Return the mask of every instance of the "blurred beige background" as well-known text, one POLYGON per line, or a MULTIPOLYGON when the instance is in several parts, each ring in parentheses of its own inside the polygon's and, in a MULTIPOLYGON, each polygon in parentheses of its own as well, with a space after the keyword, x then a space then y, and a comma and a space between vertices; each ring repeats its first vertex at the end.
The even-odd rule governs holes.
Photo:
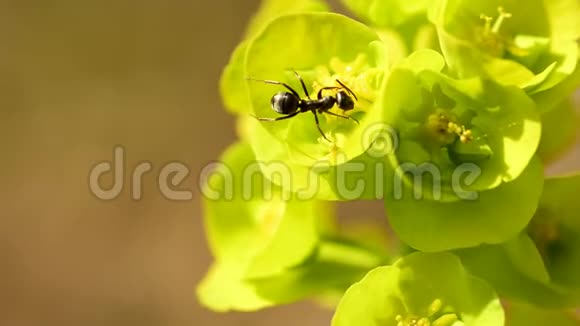
MULTIPOLYGON (((222 0, 205 1, 185 0, 154 1, 150 0, 0 0, 0 275, 0 325, 29 326, 96 326, 273 325, 328 325, 332 314, 308 303, 287 306, 252 314, 214 314, 198 306, 193 290, 211 262, 203 233, 197 181, 200 170, 235 139, 233 118, 223 110, 217 89, 218 78, 258 1, 222 0), (89 170, 98 162, 112 159, 114 145, 122 145, 126 151, 125 181, 138 162, 149 161, 154 170, 144 176, 143 199, 132 201, 128 182, 118 199, 103 202, 89 193, 88 180, 89 170), (180 188, 194 191, 194 200, 182 202, 166 200, 156 186, 156 177, 163 164, 177 160, 188 165, 192 172, 180 188)), ((380 214, 381 204, 369 208, 364 205, 349 208, 354 212, 365 206, 369 214, 380 214)), ((578 167, 573 153, 558 169, 578 167)), ((111 183, 111 175, 106 175, 103 186, 111 183)))
MULTIPOLYGON (((308 304, 293 305, 254 314, 214 314, 198 306, 193 289, 211 262, 202 229, 197 181, 201 168, 219 155, 235 138, 233 118, 223 110, 217 89, 218 79, 251 14, 257 8, 257 1, 224 0, 202 1, 190 0, 142 1, 118 0, 0 0, 0 264, 0 325, 26 326, 205 325, 328 325, 332 313, 308 304), (87 182, 90 168, 98 162, 112 159, 113 149, 118 143, 126 149, 126 179, 139 161, 150 161, 154 170, 144 176, 143 200, 132 201, 128 184, 116 200, 104 202, 90 194, 87 182), (184 202, 168 201, 156 188, 156 177, 162 165, 173 160, 188 164, 192 172, 180 188, 195 191, 193 200, 184 202)), ((111 174, 103 178, 103 187, 112 181, 111 174)))

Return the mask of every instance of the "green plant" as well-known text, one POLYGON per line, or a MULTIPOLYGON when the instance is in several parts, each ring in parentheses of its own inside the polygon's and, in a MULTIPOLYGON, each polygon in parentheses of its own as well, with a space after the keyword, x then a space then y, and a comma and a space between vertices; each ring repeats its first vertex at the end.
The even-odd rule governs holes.
MULTIPOLYGON (((209 309, 250 311, 306 299, 315 299, 337 309, 332 325, 544 325, 549 319, 563 325, 580 325, 572 310, 580 304, 580 203, 575 192, 580 189, 580 175, 546 178, 542 168, 570 146, 579 122, 571 96, 580 84, 578 40, 580 36, 580 4, 575 0, 490 1, 442 0, 409 1, 395 0, 343 0, 343 4, 363 23, 334 12, 321 0, 264 0, 222 75, 220 86, 226 108, 237 116, 240 141, 227 150, 203 188, 206 231, 215 262, 197 290, 199 300, 209 309), (319 112, 320 131, 309 111, 278 122, 261 122, 253 117, 279 117, 270 107, 270 97, 286 88, 258 81, 264 79, 279 81, 302 93, 298 72, 313 98, 322 87, 342 87, 336 80, 343 82, 357 97, 354 111, 331 110, 335 114, 348 114, 360 123, 319 112), (377 226, 362 225, 343 232, 337 225, 334 203, 364 199, 383 200, 391 229, 381 233, 377 226)), ((336 96, 335 89, 326 89, 322 95, 336 96)))

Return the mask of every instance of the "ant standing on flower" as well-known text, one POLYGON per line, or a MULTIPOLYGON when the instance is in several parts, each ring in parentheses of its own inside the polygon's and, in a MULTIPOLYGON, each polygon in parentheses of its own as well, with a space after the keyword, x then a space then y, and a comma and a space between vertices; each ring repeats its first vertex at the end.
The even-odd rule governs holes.
POLYGON ((345 85, 337 79, 336 82, 341 86, 322 87, 317 94, 317 99, 311 99, 304 82, 300 75, 295 71, 293 71, 297 78, 299 79, 307 99, 301 99, 300 95, 291 87, 288 84, 277 81, 269 80, 263 80, 248 78, 250 80, 283 86, 291 92, 279 92, 274 95, 271 100, 271 106, 274 111, 285 116, 274 118, 264 118, 254 117, 259 120, 272 122, 291 118, 301 113, 308 112, 312 112, 318 129, 323 138, 330 142, 321 129, 319 123, 318 114, 327 114, 346 119, 350 119, 358 123, 358 119, 345 115, 340 115, 329 111, 336 104, 342 111, 348 111, 354 109, 354 102, 350 95, 358 101, 356 95, 345 85), (323 90, 338 90, 334 96, 323 96, 323 90))

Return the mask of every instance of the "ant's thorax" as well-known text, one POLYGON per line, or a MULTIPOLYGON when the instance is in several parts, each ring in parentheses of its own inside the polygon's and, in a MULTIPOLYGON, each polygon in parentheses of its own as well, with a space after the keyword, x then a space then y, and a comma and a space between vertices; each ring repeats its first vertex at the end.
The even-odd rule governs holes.
POLYGON ((310 99, 305 99, 301 100, 300 107, 302 112, 312 111, 316 111, 321 112, 330 110, 336 103, 336 99, 331 96, 325 96, 321 98, 312 100, 310 99))

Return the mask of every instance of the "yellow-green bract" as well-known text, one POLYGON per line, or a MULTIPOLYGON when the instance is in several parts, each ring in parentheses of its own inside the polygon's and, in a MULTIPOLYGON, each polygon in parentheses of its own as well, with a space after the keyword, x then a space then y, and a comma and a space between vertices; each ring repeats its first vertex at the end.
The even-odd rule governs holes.
POLYGON ((360 326, 407 325, 431 325, 452 326, 457 321, 466 326, 479 326, 504 325, 504 312, 496 294, 488 284, 465 271, 458 258, 448 253, 430 254, 417 252, 401 258, 391 266, 380 267, 371 271, 359 282, 355 284, 346 292, 337 309, 332 322, 332 326, 343 326, 356 325, 360 326))

